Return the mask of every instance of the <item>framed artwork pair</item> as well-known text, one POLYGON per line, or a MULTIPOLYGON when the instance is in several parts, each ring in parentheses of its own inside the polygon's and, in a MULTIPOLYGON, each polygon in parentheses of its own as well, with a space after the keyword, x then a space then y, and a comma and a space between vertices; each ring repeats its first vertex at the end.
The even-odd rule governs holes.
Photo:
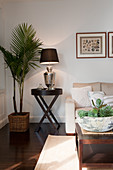
MULTIPOLYGON (((76 58, 80 59, 89 58, 106 58, 106 32, 90 32, 88 33, 76 33, 76 58)), ((113 32, 108 32, 108 58, 113 58, 113 32)))

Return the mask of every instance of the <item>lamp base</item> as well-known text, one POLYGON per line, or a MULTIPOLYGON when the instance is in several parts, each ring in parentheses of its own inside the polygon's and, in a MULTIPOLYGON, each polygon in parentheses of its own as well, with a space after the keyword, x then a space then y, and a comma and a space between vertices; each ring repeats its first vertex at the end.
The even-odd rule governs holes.
POLYGON ((50 69, 49 70, 47 66, 47 72, 44 73, 44 75, 45 83, 48 88, 48 90, 53 90, 54 89, 55 81, 55 72, 52 72, 52 68, 50 69))
POLYGON ((48 87, 47 90, 54 90, 56 88, 52 87, 49 87, 46 85, 48 87))

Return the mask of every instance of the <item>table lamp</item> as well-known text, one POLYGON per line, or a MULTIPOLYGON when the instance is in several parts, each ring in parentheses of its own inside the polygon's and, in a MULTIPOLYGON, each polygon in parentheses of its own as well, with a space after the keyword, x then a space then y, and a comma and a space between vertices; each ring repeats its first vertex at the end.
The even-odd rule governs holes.
POLYGON ((49 48, 45 49, 42 49, 41 54, 40 60, 40 64, 44 64, 48 65, 46 69, 48 70, 44 73, 44 77, 45 83, 48 88, 48 90, 50 90, 54 89, 55 81, 55 72, 52 71, 52 66, 50 65, 55 64, 57 64, 59 61, 57 53, 57 50, 53 48, 49 48))

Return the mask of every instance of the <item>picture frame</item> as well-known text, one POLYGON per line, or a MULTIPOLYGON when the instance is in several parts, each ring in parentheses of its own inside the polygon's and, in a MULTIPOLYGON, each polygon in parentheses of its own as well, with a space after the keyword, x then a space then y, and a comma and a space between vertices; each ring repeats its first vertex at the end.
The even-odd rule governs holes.
POLYGON ((80 33, 76 33, 76 58, 79 59, 84 59, 88 58, 86 59, 93 58, 106 58, 106 32, 84 32, 80 33))
POLYGON ((108 32, 108 58, 113 58, 113 32, 108 32))

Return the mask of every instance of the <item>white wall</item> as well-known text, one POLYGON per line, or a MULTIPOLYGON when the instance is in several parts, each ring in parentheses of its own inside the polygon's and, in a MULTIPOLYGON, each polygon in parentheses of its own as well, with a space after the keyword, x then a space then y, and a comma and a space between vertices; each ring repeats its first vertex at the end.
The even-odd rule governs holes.
MULTIPOLYGON (((44 42, 44 47, 55 47, 58 51, 60 62, 59 64, 54 66, 54 69, 56 73, 56 87, 60 87, 63 88, 63 94, 58 100, 54 106, 53 109, 57 116, 60 121, 65 121, 64 106, 65 97, 70 94, 70 90, 73 82, 92 82, 96 81, 113 82, 113 59, 79 59, 81 60, 76 59, 76 41, 75 37, 77 32, 86 32, 113 31, 113 24, 112 20, 113 12, 113 1, 111 0, 108 1, 104 0, 97 0, 93 1, 89 0, 34 0, 25 0, 21 1, 17 0, 16 1, 12 0, 8 1, 4 4, 5 20, 5 44, 8 49, 9 47, 10 37, 12 29, 18 24, 23 22, 27 22, 33 25, 37 32, 37 36, 44 42)), ((37 120, 43 114, 32 95, 31 94, 31 89, 37 87, 40 82, 44 85, 43 77, 43 73, 46 67, 42 66, 35 71, 32 71, 27 77, 25 87, 25 96, 24 107, 27 112, 28 109, 31 113, 31 117, 37 120)), ((7 112, 8 114, 13 111, 10 96, 11 98, 12 93, 11 80, 10 74, 8 72, 6 81, 7 87, 7 112)))

